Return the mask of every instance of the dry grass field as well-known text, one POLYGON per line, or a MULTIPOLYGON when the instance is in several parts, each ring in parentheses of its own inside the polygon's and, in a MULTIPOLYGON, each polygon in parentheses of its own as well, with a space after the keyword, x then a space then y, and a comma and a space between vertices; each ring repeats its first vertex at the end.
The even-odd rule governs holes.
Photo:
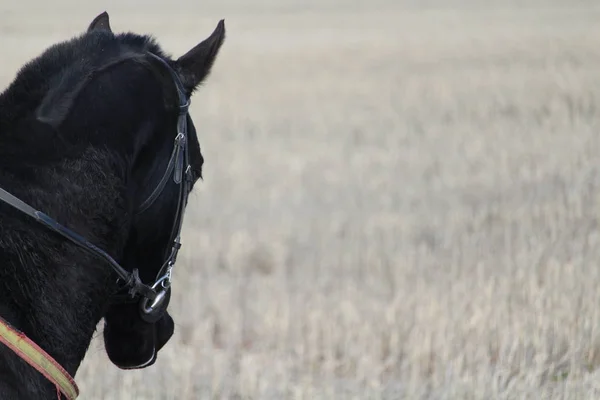
POLYGON ((175 336, 149 370, 120 371, 107 360, 99 331, 77 376, 84 399, 600 399, 600 10, 593 2, 489 2, 431 2, 281 1, 112 1, 88 3, 73 0, 4 2, 0 5, 0 82, 4 88, 22 64, 51 44, 81 32, 98 12, 109 10, 113 29, 154 34, 167 50, 178 56, 209 34, 220 18, 225 18, 228 36, 211 78, 193 100, 192 110, 206 161, 204 182, 197 186, 185 226, 183 254, 177 267, 171 311, 177 323, 175 336))

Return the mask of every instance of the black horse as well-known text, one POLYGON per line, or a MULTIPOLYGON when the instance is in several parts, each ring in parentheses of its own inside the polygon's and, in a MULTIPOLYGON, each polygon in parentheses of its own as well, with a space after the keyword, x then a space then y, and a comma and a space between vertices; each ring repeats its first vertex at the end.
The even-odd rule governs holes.
MULTIPOLYGON (((173 335, 174 324, 166 309, 170 295, 170 274, 179 246, 179 229, 188 194, 202 174, 203 159, 193 123, 187 111, 187 100, 209 74, 226 34, 222 20, 211 35, 177 60, 171 59, 151 37, 130 33, 116 34, 111 31, 108 14, 104 13, 94 19, 82 35, 51 47, 20 70, 15 79, 0 96, 0 188, 5 191, 0 203, 0 317, 29 338, 74 376, 87 350, 98 322, 104 317, 104 341, 109 360, 122 369, 143 368, 154 364, 158 352, 173 335)), ((0 399, 56 399, 58 388, 12 350, 0 343, 0 399)))

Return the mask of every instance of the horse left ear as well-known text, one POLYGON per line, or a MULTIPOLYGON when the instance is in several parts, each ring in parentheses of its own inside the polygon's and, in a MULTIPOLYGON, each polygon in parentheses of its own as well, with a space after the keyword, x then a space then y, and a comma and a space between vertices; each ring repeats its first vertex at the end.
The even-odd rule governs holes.
POLYGON ((90 24, 87 31, 89 32, 97 30, 104 30, 112 33, 112 30, 110 26, 109 16, 107 12, 105 11, 96 17, 90 24))
POLYGON ((224 20, 220 20, 213 33, 206 39, 197 45, 176 61, 176 66, 183 84, 188 93, 192 93, 198 86, 209 74, 223 42, 225 38, 225 29, 224 20))

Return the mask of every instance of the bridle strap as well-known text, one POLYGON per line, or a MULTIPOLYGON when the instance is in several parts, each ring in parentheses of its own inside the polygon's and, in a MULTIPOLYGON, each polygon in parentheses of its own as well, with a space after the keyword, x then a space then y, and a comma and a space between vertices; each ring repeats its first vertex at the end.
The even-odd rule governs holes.
POLYGON ((153 191, 144 202, 140 205, 138 210, 136 212, 136 216, 144 212, 151 206, 161 193, 164 189, 176 166, 178 160, 180 149, 179 148, 186 144, 182 143, 183 136, 178 135, 175 140, 175 145, 167 166, 167 168, 161 179, 156 187, 153 191))
MULTIPOLYGON (((192 178, 189 154, 187 118, 190 102, 186 95, 183 85, 178 75, 166 61, 152 53, 146 53, 164 66, 171 76, 176 88, 179 102, 179 113, 177 123, 177 134, 174 149, 166 171, 158 185, 146 200, 141 204, 138 215, 150 207, 160 194, 171 176, 175 183, 179 185, 178 201, 170 237, 172 245, 156 277, 152 289, 156 290, 158 295, 164 298, 166 291, 170 290, 171 278, 171 272, 176 261, 178 252, 181 247, 180 239, 183 222, 183 217, 188 200, 192 178)), ((147 298, 142 300, 141 307, 142 317, 150 321, 156 319, 159 311, 153 310, 152 304, 148 309, 148 303, 151 299, 147 298)), ((160 305, 156 304, 158 310, 160 305)))
POLYGON ((79 394, 79 388, 71 375, 54 359, 24 334, 12 326, 4 319, 0 318, 0 342, 2 342, 21 358, 43 375, 47 379, 55 385, 57 389, 64 394, 68 400, 75 400, 79 394))
POLYGON ((31 206, 0 187, 0 200, 1 200, 38 221, 40 223, 63 236, 79 246, 104 258, 109 262, 119 277, 125 280, 129 280, 129 273, 124 269, 107 253, 90 242, 82 236, 58 223, 53 219, 44 213, 35 209, 31 206))
POLYGON ((130 288, 130 292, 137 293, 154 298, 156 296, 151 289, 142 283, 137 274, 137 270, 132 273, 128 272, 107 253, 80 235, 60 224, 44 213, 35 209, 29 205, 0 187, 0 200, 33 218, 38 222, 50 229, 61 235, 88 252, 105 259, 119 276, 130 288))

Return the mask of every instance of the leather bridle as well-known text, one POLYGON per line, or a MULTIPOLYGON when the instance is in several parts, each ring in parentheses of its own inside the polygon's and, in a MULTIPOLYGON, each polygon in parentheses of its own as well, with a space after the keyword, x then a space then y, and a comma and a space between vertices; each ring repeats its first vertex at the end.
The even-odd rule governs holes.
POLYGON ((186 94, 182 83, 178 75, 168 63, 161 58, 151 53, 146 53, 165 67, 169 72, 176 87, 178 96, 179 110, 177 125, 177 134, 174 141, 174 147, 165 172, 158 184, 145 201, 143 201, 136 213, 137 216, 147 210, 160 196, 169 180, 172 179, 179 187, 178 201, 170 238, 171 248, 156 277, 152 284, 146 284, 141 281, 138 270, 134 269, 130 272, 126 270, 112 257, 106 252, 89 241, 84 237, 62 225, 42 211, 37 210, 0 187, 0 200, 34 219, 38 222, 61 235, 88 252, 107 261, 118 276, 118 281, 123 282, 120 294, 116 294, 112 300, 117 303, 138 301, 140 315, 146 322, 156 322, 161 318, 167 308, 173 267, 174 267, 181 244, 180 240, 184 214, 192 184, 192 176, 189 155, 187 118, 190 101, 186 94))

